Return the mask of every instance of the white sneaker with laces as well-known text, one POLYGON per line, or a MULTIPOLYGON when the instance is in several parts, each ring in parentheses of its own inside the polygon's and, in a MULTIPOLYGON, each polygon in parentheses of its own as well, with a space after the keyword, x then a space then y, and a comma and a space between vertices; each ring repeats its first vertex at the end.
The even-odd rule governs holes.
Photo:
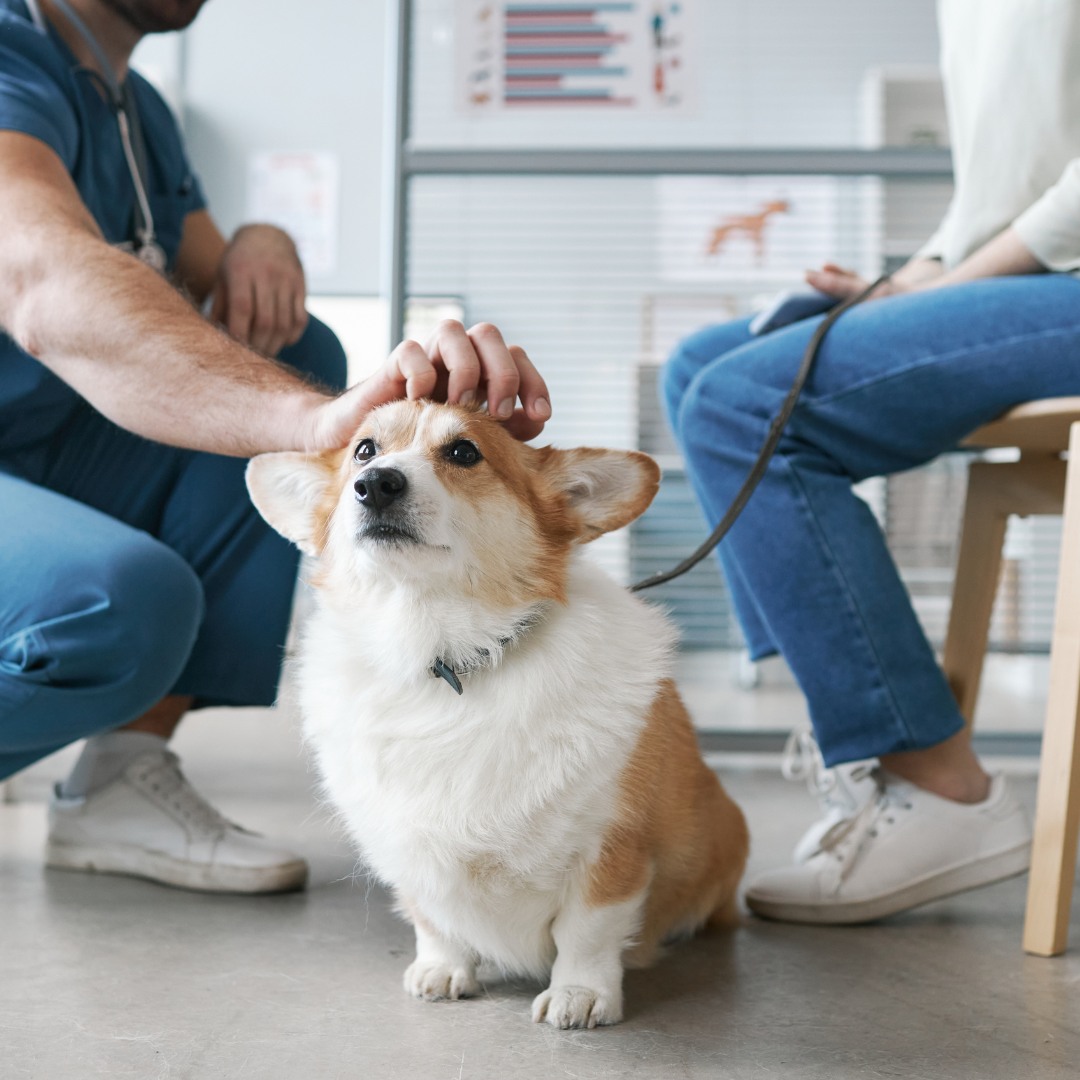
POLYGON ((785 779, 792 781, 805 781, 808 789, 822 807, 823 816, 808 828, 795 846, 793 858, 797 865, 803 863, 817 851, 824 835, 840 822, 850 819, 876 794, 877 785, 873 778, 873 771, 877 764, 876 759, 852 762, 826 768, 812 729, 802 728, 793 731, 787 740, 781 762, 781 772, 785 779))
POLYGON ((1016 801, 1002 776, 993 777, 988 797, 979 804, 964 804, 941 798, 878 769, 873 773, 878 793, 855 816, 834 826, 822 839, 817 850, 801 865, 767 872, 754 880, 744 895, 753 913, 772 919, 804 923, 839 924, 873 921, 947 896, 1023 873, 1030 862, 1031 828, 1026 812, 1016 801))
POLYGON ((46 863, 49 867, 137 876, 170 885, 202 891, 238 893, 278 892, 303 888, 309 867, 300 856, 279 848, 262 837, 230 822, 199 795, 182 774, 177 757, 169 750, 148 752, 135 758, 119 776, 82 798, 66 798, 56 793, 50 804, 46 863))

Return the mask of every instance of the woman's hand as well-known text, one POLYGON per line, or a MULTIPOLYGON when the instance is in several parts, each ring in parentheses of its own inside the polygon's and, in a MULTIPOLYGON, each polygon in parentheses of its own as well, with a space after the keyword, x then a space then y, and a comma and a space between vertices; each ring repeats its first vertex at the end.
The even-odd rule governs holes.
POLYGON ((538 436, 551 414, 547 386, 522 348, 506 345, 498 328, 483 322, 468 330, 459 322, 445 321, 425 345, 406 340, 396 348, 379 371, 336 398, 324 401, 305 415, 298 443, 311 452, 346 446, 367 413, 379 405, 401 399, 416 400, 422 398, 466 404, 486 400, 489 412, 502 421, 509 432, 522 441, 538 436), (522 407, 514 408, 519 399, 522 407))
MULTIPOLYGON (((919 258, 911 260, 893 274, 870 294, 869 299, 876 299, 937 286, 945 283, 943 263, 936 259, 919 258)), ((815 288, 841 300, 857 295, 871 283, 855 272, 832 263, 826 263, 820 270, 808 271, 805 276, 806 281, 815 288)))
MULTIPOLYGON (((820 291, 844 301, 858 294, 872 284, 854 271, 840 267, 832 263, 825 263, 821 269, 806 271, 805 280, 820 291)), ((902 285, 898 288, 891 279, 882 283, 867 299, 874 299, 904 291, 902 285)))

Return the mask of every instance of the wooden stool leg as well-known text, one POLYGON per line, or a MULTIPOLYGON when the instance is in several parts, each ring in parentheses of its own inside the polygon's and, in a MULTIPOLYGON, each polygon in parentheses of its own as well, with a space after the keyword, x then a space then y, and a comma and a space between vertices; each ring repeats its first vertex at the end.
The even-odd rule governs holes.
POLYGON ((1071 426, 1069 467, 1066 480, 1064 518, 1051 656, 1049 696, 1040 767, 1033 849, 1023 941, 1025 951, 1047 957, 1065 952, 1080 830, 1080 606, 1080 423, 1071 426))
POLYGON ((949 620, 943 655, 943 668, 964 717, 970 727, 972 722, 989 634, 990 623, 999 575, 1008 517, 997 495, 997 465, 974 463, 970 468, 949 620))

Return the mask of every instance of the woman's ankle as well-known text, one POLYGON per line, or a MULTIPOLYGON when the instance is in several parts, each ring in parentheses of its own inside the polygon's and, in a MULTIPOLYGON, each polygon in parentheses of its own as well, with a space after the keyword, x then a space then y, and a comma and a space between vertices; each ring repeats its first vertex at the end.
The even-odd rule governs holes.
POLYGON ((984 801, 989 793, 991 780, 971 748, 969 733, 965 730, 938 745, 925 749, 881 755, 879 761, 886 771, 940 797, 960 803, 973 804, 984 801))

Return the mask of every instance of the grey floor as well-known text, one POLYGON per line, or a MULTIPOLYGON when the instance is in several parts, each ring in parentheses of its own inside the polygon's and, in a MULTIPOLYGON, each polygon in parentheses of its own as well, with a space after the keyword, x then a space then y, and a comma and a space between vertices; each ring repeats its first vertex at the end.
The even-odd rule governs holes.
MULTIPOLYGON (((294 843, 312 859, 314 881, 305 895, 251 900, 179 892, 134 880, 43 871, 44 789, 65 761, 46 762, 22 779, 15 805, 0 805, 0 1078, 195 1078, 451 1080, 470 1078, 830 1078, 894 1077, 1032 1080, 1080 1075, 1080 904, 1075 905, 1070 955, 1053 961, 1026 957, 1019 946, 1025 891, 1023 878, 933 905, 875 927, 815 930, 747 920, 742 929, 679 947, 654 971, 627 976, 627 1021, 616 1029, 563 1033, 529 1022, 529 1005, 537 986, 489 982, 477 1001, 425 1005, 404 995, 399 978, 410 957, 411 932, 391 914, 385 894, 354 878, 350 850, 310 795, 310 779, 290 725, 280 714, 237 711, 204 714, 186 724, 176 744, 197 784, 236 819, 294 843)), ((747 811, 754 837, 753 867, 783 862, 813 807, 806 793, 780 780, 774 767, 751 770, 727 766, 723 780, 747 811)), ((1023 776, 1017 782, 1030 803, 1034 783, 1023 776)))

